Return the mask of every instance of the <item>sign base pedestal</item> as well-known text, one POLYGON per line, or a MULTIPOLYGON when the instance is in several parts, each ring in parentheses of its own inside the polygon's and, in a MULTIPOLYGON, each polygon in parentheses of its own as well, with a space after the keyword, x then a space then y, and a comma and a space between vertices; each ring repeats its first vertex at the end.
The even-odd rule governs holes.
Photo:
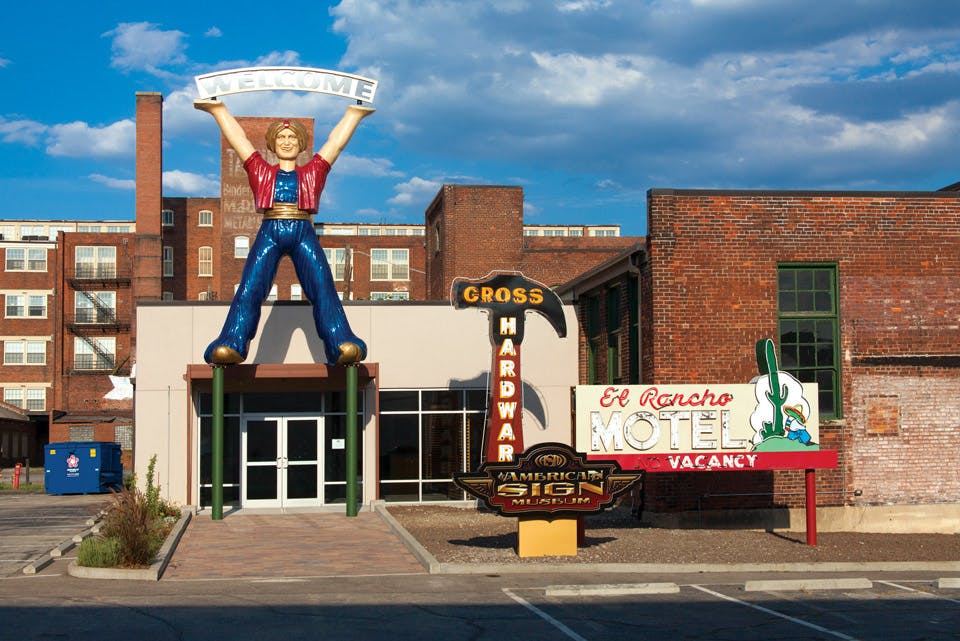
POLYGON ((580 520, 575 516, 551 517, 527 516, 520 516, 518 520, 518 556, 522 558, 546 556, 576 556, 580 528, 579 524, 580 520))

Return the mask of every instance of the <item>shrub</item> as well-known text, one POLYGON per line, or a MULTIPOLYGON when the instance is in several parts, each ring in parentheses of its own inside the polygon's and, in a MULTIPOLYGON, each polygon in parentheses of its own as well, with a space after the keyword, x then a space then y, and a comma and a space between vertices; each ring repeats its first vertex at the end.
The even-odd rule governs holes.
POLYGON ((113 504, 105 518, 102 533, 105 537, 115 537, 120 543, 119 564, 125 566, 141 566, 150 564, 162 542, 162 527, 150 513, 145 495, 138 490, 131 491, 123 490, 114 495, 113 504))
POLYGON ((117 538, 96 536, 84 539, 78 548, 77 561, 79 565, 87 567, 113 567, 119 564, 121 543, 117 538))
POLYGON ((114 565, 132 567, 149 565, 153 560, 173 522, 181 516, 180 508, 160 496, 160 486, 155 480, 156 454, 150 460, 147 471, 146 491, 142 492, 135 487, 136 477, 132 474, 126 479, 124 489, 114 494, 112 505, 108 511, 101 532, 104 538, 116 541, 117 550, 114 565))

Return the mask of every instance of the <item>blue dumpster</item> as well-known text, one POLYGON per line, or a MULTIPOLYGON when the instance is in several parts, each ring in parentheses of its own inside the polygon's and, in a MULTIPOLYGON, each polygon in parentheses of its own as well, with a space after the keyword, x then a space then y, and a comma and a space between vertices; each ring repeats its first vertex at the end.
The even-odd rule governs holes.
POLYGON ((104 493, 121 489, 123 472, 121 460, 121 449, 119 443, 109 442, 63 442, 48 444, 45 448, 45 488, 48 495, 104 493))

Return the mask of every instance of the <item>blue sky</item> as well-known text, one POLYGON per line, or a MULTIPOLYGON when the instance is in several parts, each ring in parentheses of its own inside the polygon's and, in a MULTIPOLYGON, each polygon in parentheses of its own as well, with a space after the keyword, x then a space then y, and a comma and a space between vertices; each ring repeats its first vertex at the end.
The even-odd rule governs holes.
MULTIPOLYGON (((130 2, 69 3, 56 0, 37 9, 23 1, 5 8, 0 47, 0 218, 133 218, 134 95, 138 90, 164 93, 165 195, 219 196, 218 131, 209 116, 193 110, 194 75, 240 66, 291 65, 333 69, 378 78, 377 113, 365 121, 331 175, 321 206, 320 221, 423 222, 423 212, 443 182, 522 185, 528 224, 621 224, 625 234, 645 234, 645 193, 651 188, 934 190, 960 180, 960 15, 953 1, 845 0, 518 0, 454 1, 348 0, 302 4, 287 11, 260 3, 130 2)), ((330 127, 347 103, 341 98, 288 91, 225 97, 237 115, 315 116, 319 132, 330 127)))

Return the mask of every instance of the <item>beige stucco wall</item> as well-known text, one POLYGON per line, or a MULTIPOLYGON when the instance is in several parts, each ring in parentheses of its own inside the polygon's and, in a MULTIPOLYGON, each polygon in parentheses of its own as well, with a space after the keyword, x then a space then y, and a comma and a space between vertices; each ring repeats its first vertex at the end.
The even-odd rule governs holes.
MULTIPOLYGON (((151 456, 157 454, 157 474, 165 496, 184 504, 187 500, 188 465, 193 468, 193 484, 197 482, 198 461, 188 460, 187 421, 195 410, 187 396, 186 365, 202 363, 205 346, 217 335, 227 311, 227 304, 142 304, 137 311, 138 342, 136 360, 135 417, 135 469, 142 479, 151 456)), ((449 304, 407 303, 354 303, 345 306, 352 329, 368 343, 368 363, 379 363, 380 389, 485 387, 492 358, 487 315, 479 310, 454 310, 449 304)), ((570 389, 577 381, 577 324, 573 306, 565 306, 568 337, 559 338, 546 320, 536 314, 526 315, 526 332, 522 348, 522 372, 525 388, 524 436, 527 445, 548 441, 571 442, 570 389)), ((264 305, 258 333, 251 346, 246 363, 303 363, 324 362, 323 344, 316 335, 309 304, 264 305)), ((376 430, 373 393, 367 393, 365 410, 369 420, 363 426, 364 504, 375 499, 376 430)))

